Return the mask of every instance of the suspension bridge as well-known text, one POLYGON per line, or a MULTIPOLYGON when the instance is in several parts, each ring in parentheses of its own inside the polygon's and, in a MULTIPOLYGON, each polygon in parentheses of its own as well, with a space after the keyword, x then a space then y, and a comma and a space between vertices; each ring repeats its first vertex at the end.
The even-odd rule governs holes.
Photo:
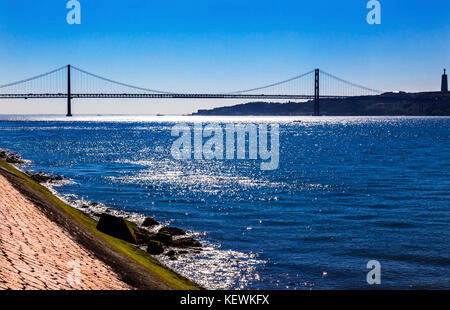
POLYGON ((314 115, 320 115, 320 99, 344 98, 356 96, 367 96, 381 94, 381 91, 353 83, 319 69, 313 70, 282 81, 258 87, 240 90, 215 93, 202 93, 174 92, 151 89, 120 82, 91 73, 71 65, 67 65, 49 72, 11 83, 0 85, 0 99, 50 99, 67 98, 67 116, 72 116, 72 99, 116 98, 131 99, 143 98, 156 99, 247 99, 270 100, 278 99, 285 100, 314 100, 314 115))

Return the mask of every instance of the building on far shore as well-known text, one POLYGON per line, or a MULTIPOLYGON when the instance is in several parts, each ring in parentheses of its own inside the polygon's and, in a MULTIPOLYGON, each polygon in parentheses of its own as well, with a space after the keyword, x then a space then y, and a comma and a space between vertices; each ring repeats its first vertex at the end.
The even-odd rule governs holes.
POLYGON ((447 78, 446 69, 444 69, 444 74, 442 75, 441 86, 441 92, 443 93, 447 93, 448 91, 448 82, 447 78))

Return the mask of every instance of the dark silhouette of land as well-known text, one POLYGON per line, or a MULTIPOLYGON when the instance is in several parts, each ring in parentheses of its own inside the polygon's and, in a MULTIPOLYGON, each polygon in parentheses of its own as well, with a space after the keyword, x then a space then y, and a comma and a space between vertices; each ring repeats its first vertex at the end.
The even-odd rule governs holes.
MULTIPOLYGON (((434 92, 408 93, 401 92, 397 93, 392 92, 374 96, 365 96, 351 97, 340 99, 321 99, 320 102, 321 115, 344 116, 397 116, 401 115, 412 116, 450 116, 450 93, 434 92)), ((231 106, 215 108, 208 110, 200 110, 192 115, 220 115, 243 116, 283 116, 312 115, 314 110, 314 101, 306 102, 290 102, 286 103, 266 102, 253 102, 231 106)))

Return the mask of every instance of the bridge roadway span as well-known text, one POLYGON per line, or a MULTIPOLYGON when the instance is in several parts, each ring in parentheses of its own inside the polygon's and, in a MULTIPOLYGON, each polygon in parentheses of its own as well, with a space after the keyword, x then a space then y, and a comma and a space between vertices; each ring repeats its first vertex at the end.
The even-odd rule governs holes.
MULTIPOLYGON (((160 99, 288 99, 293 100, 297 99, 308 100, 316 99, 314 95, 269 95, 261 94, 257 95, 243 94, 181 94, 169 93, 157 94, 137 93, 133 94, 123 93, 122 94, 104 93, 97 94, 91 93, 72 93, 70 96, 71 99, 82 98, 90 99, 101 98, 146 98, 153 99, 151 98, 160 99)), ((37 94, 0 94, 0 99, 36 99, 51 98, 55 99, 60 98, 68 98, 68 95, 63 93, 51 94, 47 93, 37 94)), ((334 96, 320 95, 320 99, 341 99, 349 96, 334 96)))

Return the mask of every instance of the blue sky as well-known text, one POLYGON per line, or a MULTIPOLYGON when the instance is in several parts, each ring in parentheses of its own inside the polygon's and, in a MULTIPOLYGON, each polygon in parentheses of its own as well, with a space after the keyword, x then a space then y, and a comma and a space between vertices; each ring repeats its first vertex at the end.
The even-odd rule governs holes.
MULTIPOLYGON (((51 70, 69 63, 98 74, 148 88, 187 91, 225 91, 258 86, 281 80, 318 67, 341 77, 377 89, 415 91, 438 90, 442 68, 450 66, 450 1, 380 0, 382 17, 381 25, 369 25, 366 21, 366 0, 330 1, 266 1, 228 0, 194 1, 81 0, 81 25, 69 25, 66 21, 66 0, 47 0, 33 1, 0 1, 0 85, 51 70)), ((180 104, 175 102, 171 108, 158 108, 158 104, 150 104, 151 108, 138 108, 136 112, 170 113, 175 109, 184 113, 189 110, 231 103, 228 102, 180 104)), ((22 109, 17 104, 14 108, 0 101, 0 109, 6 113, 22 109)), ((113 107, 113 111, 120 113, 120 107, 113 107)), ((37 111, 34 105, 27 111, 37 111)), ((41 104, 40 111, 48 112, 41 104)))

